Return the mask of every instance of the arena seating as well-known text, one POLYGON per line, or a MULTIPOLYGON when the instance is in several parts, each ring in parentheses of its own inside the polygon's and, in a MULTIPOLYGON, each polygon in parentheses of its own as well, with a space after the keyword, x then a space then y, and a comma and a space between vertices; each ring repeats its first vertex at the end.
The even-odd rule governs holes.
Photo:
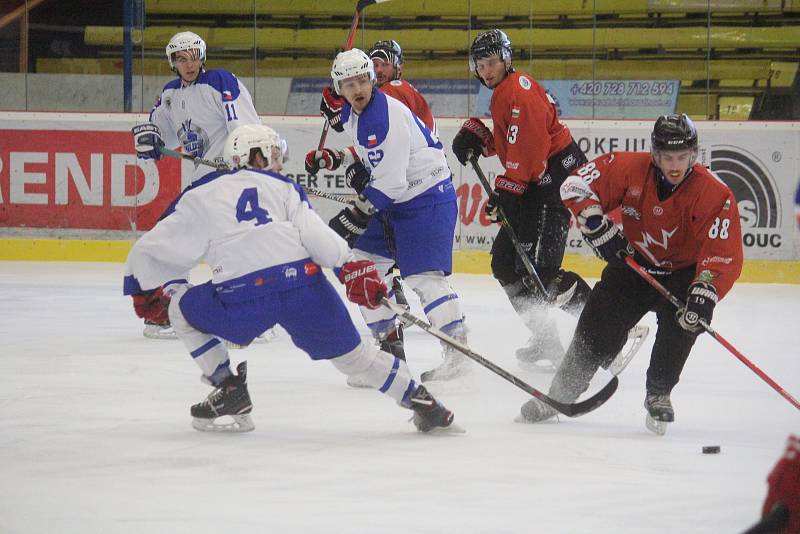
MULTIPOLYGON (((765 91, 789 91, 794 83, 800 58, 800 0, 564 0, 557 2, 535 2, 531 0, 450 0, 402 0, 369 7, 354 45, 364 47, 387 37, 400 41, 407 57, 406 78, 469 78, 465 52, 477 32, 489 27, 503 27, 515 45, 515 64, 541 79, 681 79, 679 109, 697 117, 742 118, 765 91)), ((327 77, 333 54, 341 47, 353 14, 354 0, 233 0, 225 2, 196 0, 190 4, 177 0, 147 0, 148 28, 133 34, 137 52, 134 64, 136 72, 165 75, 170 73, 162 58, 164 44, 177 30, 192 29, 206 40, 214 58, 224 61, 226 67, 245 76, 327 77)), ((123 38, 122 27, 87 26, 84 33, 84 43, 100 51, 95 59, 37 59, 38 72, 75 72, 120 73, 122 68, 120 54, 123 38)))

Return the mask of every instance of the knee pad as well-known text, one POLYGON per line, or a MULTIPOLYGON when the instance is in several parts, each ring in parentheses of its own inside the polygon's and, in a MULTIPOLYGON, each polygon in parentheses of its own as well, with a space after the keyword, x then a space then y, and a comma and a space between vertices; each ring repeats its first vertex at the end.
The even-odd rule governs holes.
POLYGON ((192 285, 186 284, 180 286, 172 295, 168 310, 169 319, 176 333, 180 336, 181 332, 185 333, 190 331, 195 330, 188 322, 184 316, 182 311, 180 308, 180 301, 191 286, 192 285))
POLYGON ((366 384, 393 398, 400 404, 404 403, 415 387, 415 383, 405 362, 362 341, 353 351, 330 360, 341 373, 350 376, 358 376, 366 384))
POLYGON ((431 271, 408 276, 405 281, 419 297, 425 313, 433 326, 452 336, 456 337, 465 335, 464 322, 464 317, 459 298, 448 282, 443 273, 439 271, 431 271))

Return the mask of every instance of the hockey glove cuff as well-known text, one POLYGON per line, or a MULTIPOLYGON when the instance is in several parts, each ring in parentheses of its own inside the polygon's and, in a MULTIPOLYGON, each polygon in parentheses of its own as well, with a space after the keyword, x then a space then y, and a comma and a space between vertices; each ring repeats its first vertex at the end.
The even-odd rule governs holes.
POLYGON ((137 153, 137 157, 141 159, 149 159, 160 160, 163 156, 160 150, 165 144, 162 139, 159 127, 152 123, 145 123, 133 127, 132 132, 134 136, 134 145, 137 153))
POLYGON ((338 132, 344 132, 344 127, 341 120, 342 109, 346 101, 331 87, 326 87, 323 91, 320 107, 320 112, 327 120, 331 128, 338 132))
POLYGON ((527 190, 527 186, 509 179, 501 175, 496 178, 494 191, 490 196, 485 209, 485 213, 491 222, 500 222, 501 219, 500 210, 508 217, 514 217, 519 209, 521 200, 521 195, 527 190))
POLYGON ((370 217, 356 207, 349 207, 343 209, 333 218, 329 222, 329 227, 340 236, 345 239, 350 247, 353 247, 356 241, 365 231, 370 217))
POLYGON ((380 308, 380 299, 387 294, 388 290, 378 273, 376 264, 369 260, 350 261, 344 264, 338 274, 339 280, 345 285, 347 298, 352 302, 370 309, 380 308))
POLYGON ((702 321, 709 326, 713 315, 713 311, 718 301, 718 296, 714 286, 709 283, 701 281, 696 281, 690 285, 688 289, 686 305, 677 311, 676 316, 681 327, 692 333, 698 333, 702 331, 704 327, 699 323, 702 321))

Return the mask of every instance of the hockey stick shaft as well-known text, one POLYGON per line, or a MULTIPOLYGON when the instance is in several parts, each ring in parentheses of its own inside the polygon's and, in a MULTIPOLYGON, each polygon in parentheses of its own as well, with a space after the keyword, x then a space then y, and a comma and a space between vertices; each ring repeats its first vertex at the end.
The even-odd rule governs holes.
MULTIPOLYGON (((701 319, 699 322, 703 329, 738 359, 775 390, 796 408, 800 411, 800 402, 747 358, 709 325, 701 319)), ((659 282, 630 256, 625 256, 626 263, 642 277, 664 297, 678 309, 684 308, 684 304, 659 282)))
POLYGON ((404 320, 414 324, 447 344, 504 379, 563 414, 573 418, 592 411, 602 405, 613 395, 618 385, 618 379, 615 375, 606 386, 593 396, 583 401, 575 403, 563 403, 555 400, 487 359, 476 353, 454 338, 448 335, 383 297, 380 303, 390 309, 404 320))
MULTIPOLYGON (((513 244, 516 251, 527 271, 545 297, 547 301, 552 302, 553 298, 546 289, 528 255, 524 249, 508 219, 502 206, 497 206, 500 216, 500 223, 508 235, 513 244)), ((489 182, 482 170, 478 162, 478 157, 473 154, 469 159, 472 166, 487 194, 491 197, 493 191, 489 182)))
MULTIPOLYGON (((347 38, 344 50, 346 51, 351 49, 359 23, 362 10, 371 5, 385 2, 390 0, 359 0, 357 4, 355 12, 347 38)), ((330 127, 327 119, 324 123, 317 150, 322 150, 324 147, 328 132, 330 127)))
MULTIPOLYGON (((229 167, 223 163, 218 163, 189 154, 185 154, 177 151, 161 147, 160 152, 167 156, 188 160, 197 163, 213 167, 219 170, 229 170, 229 167)), ((307 193, 311 195, 346 204, 351 205, 355 202, 350 200, 345 197, 324 192, 320 190, 312 188, 304 188, 307 193)))
POLYGON ((190 154, 183 153, 170 149, 164 147, 160 147, 160 152, 164 155, 191 161, 197 164, 201 164, 215 168, 218 170, 229 170, 229 168, 226 164, 204 159, 190 154))

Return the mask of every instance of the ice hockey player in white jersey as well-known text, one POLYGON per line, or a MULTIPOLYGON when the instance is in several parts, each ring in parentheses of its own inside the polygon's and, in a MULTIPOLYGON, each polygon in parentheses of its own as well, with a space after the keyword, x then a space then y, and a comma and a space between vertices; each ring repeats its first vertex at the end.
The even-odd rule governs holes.
MULTIPOLYGON (((466 344, 466 330, 459 298, 446 279, 452 271, 452 248, 457 212, 456 198, 450 171, 439 138, 407 106, 376 89, 373 62, 362 50, 352 49, 337 55, 332 68, 333 87, 324 89, 321 110, 332 128, 349 134, 356 152, 345 172, 347 183, 365 200, 345 209, 330 221, 331 227, 352 243, 356 257, 373 260, 382 274, 396 262, 406 284, 419 296, 424 310, 432 325, 466 344)), ((443 344, 444 362, 437 368, 422 374, 422 381, 451 379, 468 373, 473 367, 464 355, 443 344)), ((374 310, 362 306, 361 311, 374 336, 381 340, 395 329, 396 315, 386 308, 374 310)))
MULTIPOLYGON (((196 33, 186 31, 175 34, 166 46, 166 55, 171 69, 177 74, 177 78, 167 83, 151 111, 148 123, 138 125, 133 128, 134 139, 138 158, 156 160, 162 159, 161 147, 174 148, 181 147, 182 152, 205 159, 221 161, 222 151, 227 135, 240 125, 260 123, 249 92, 233 74, 223 69, 205 70, 206 44, 196 33)), ((144 337, 160 339, 175 338, 174 333, 169 324, 145 323, 144 337)), ((191 178, 192 182, 217 169, 197 163, 191 178)))
POLYGON ((310 207, 306 195, 298 185, 272 169, 280 169, 281 141, 273 130, 260 124, 237 127, 225 144, 224 155, 233 170, 206 175, 202 183, 183 193, 174 210, 138 241, 128 256, 123 293, 133 296, 135 310, 140 317, 160 316, 167 312, 178 335, 210 384, 216 388, 205 400, 191 407, 194 427, 199 430, 252 431, 251 404, 246 381, 246 362, 239 363, 236 375, 231 372, 227 348, 221 339, 245 345, 266 329, 279 323, 289 334, 294 344, 315 360, 328 360, 345 375, 357 375, 413 412, 414 425, 422 432, 451 427, 454 415, 413 379, 406 363, 362 341, 341 298, 322 272, 322 267, 333 268, 345 286, 349 300, 374 309, 387 290, 372 261, 355 258, 344 240, 329 228, 310 207), (193 287, 179 276, 195 264, 204 258, 212 270, 212 281, 193 287), (232 416, 232 424, 216 421, 220 416, 232 416))

